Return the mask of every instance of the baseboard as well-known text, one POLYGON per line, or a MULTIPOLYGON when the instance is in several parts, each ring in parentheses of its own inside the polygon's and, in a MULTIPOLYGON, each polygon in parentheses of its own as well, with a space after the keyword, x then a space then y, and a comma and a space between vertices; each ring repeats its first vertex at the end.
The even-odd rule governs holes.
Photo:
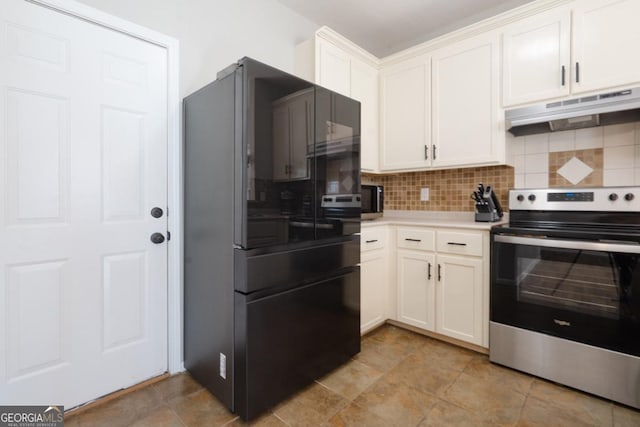
POLYGON ((116 391, 84 404, 80 406, 65 410, 64 415, 65 420, 82 413, 97 406, 101 405, 113 400, 156 383, 169 377, 170 373, 165 373, 160 375, 139 383, 127 388, 116 391))
POLYGON ((473 344, 453 338, 440 334, 434 332, 428 331, 391 319, 387 319, 386 323, 423 335, 432 338, 454 345, 474 351, 482 354, 489 355, 489 349, 484 347, 473 344))

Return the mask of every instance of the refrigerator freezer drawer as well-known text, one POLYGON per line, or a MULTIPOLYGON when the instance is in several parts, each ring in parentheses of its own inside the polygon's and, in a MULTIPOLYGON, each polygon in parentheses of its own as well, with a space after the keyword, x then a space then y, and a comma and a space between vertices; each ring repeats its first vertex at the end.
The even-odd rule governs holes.
POLYGON ((360 309, 360 276, 359 267, 354 267, 339 276, 248 302, 247 296, 236 292, 235 297, 236 314, 235 319, 235 411, 244 419, 250 419, 278 403, 295 392, 344 363, 360 351, 359 313, 360 309))
POLYGON ((235 290, 246 294, 263 290, 281 288, 316 281, 330 273, 341 269, 359 264, 360 260, 360 237, 355 235, 346 240, 341 240, 336 242, 319 244, 308 247, 269 252, 264 250, 250 250, 236 249, 234 254, 235 284, 235 290))

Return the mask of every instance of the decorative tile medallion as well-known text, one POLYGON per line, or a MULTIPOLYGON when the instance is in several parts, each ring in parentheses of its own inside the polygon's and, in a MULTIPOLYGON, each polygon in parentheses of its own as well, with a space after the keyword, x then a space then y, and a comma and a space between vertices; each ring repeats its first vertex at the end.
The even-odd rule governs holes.
POLYGON ((578 187, 603 186, 603 148, 594 149, 576 150, 549 153, 549 187, 578 187))
POLYGON ((572 157, 570 160, 557 170, 557 173, 575 185, 584 179, 593 172, 593 168, 590 167, 576 157, 572 157))

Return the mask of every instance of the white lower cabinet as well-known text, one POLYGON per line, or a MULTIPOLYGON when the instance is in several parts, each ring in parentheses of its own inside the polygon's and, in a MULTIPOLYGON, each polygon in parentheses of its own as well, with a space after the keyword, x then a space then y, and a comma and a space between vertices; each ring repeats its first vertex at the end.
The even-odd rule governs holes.
POLYGON ((443 231, 424 228, 397 227, 397 289, 398 295, 397 320, 410 325, 484 347, 488 345, 487 329, 488 323, 488 264, 482 255, 488 255, 488 232, 468 230, 450 230, 443 231), (429 242, 428 236, 434 236, 436 242, 429 242))
POLYGON ((436 299, 437 314, 435 331, 441 334, 482 346, 483 296, 483 271, 481 259, 459 256, 437 255, 438 280, 436 288, 436 299))
POLYGON ((398 309, 397 320, 427 330, 435 330, 435 286, 433 272, 435 265, 435 256, 432 254, 414 250, 399 249, 397 253, 397 275, 398 309))
POLYGON ((361 333, 364 333, 384 323, 390 316, 389 310, 390 292, 389 270, 390 266, 388 244, 387 246, 388 226, 369 227, 361 231, 361 261, 360 265, 361 273, 361 333))

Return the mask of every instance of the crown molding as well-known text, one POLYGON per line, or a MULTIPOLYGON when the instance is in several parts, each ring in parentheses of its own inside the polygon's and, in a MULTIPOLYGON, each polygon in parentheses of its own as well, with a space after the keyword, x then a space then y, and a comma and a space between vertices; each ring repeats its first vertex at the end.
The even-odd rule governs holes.
POLYGON ((316 37, 322 38, 322 39, 337 45, 351 55, 356 57, 373 67, 379 68, 380 63, 380 59, 348 39, 334 30, 326 26, 323 26, 315 32, 316 37))
POLYGON ((444 46, 477 35, 499 29, 512 23, 558 7, 572 3, 576 0, 537 0, 486 19, 419 44, 380 59, 379 61, 380 67, 385 67, 402 61, 414 56, 427 53, 444 46))

